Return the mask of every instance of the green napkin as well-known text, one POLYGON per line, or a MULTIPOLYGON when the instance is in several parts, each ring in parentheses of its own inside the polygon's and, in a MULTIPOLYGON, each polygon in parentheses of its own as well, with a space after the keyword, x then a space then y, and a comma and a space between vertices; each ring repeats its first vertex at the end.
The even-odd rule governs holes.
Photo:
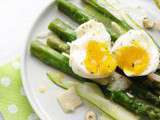
POLYGON ((25 95, 21 80, 20 71, 20 64, 19 60, 14 60, 13 62, 0 66, 0 111, 4 119, 5 120, 39 120, 37 116, 33 111, 25 95))

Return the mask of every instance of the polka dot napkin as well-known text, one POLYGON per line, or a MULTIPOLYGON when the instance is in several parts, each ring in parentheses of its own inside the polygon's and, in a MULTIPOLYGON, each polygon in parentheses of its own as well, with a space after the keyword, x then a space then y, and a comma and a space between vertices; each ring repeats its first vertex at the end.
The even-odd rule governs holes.
POLYGON ((2 66, 0 66, 0 111, 1 115, 4 119, 5 120, 39 120, 39 119, 35 113, 33 111, 29 103, 28 102, 23 89, 21 81, 20 70, 19 60, 15 60, 14 62, 9 63, 2 66))

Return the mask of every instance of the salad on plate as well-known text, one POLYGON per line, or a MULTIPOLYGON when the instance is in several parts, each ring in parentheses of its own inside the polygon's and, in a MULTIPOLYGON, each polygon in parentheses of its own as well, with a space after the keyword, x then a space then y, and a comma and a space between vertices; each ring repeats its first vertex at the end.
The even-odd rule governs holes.
POLYGON ((55 84, 65 90, 65 92, 57 97, 58 103, 66 114, 72 114, 75 109, 78 109, 79 106, 87 104, 92 106, 92 109, 86 113, 85 120, 160 120, 160 73, 159 60, 160 58, 159 47, 153 38, 145 29, 156 29, 160 28, 158 24, 148 18, 144 18, 142 22, 144 27, 139 26, 127 13, 118 9, 107 1, 99 0, 81 0, 85 6, 85 9, 78 7, 68 0, 56 0, 56 5, 59 11, 60 11, 80 25, 76 28, 59 18, 54 19, 48 26, 48 29, 52 32, 46 37, 46 41, 35 40, 31 43, 30 50, 32 55, 44 63, 76 79, 74 80, 65 80, 60 73, 52 72, 47 73, 48 78, 55 84), (97 112, 93 109, 96 109, 100 112, 97 112))

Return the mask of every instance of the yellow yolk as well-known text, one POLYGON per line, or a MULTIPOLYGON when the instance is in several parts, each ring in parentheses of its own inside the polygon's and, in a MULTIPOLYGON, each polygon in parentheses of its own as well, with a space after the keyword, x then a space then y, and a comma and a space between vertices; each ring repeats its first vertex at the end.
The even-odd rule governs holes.
POLYGON ((99 42, 92 40, 87 44, 86 49, 86 55, 84 63, 85 63, 85 66, 88 71, 93 74, 102 75, 109 75, 115 70, 116 66, 117 66, 116 61, 110 52, 107 47, 108 45, 105 43, 99 42))
POLYGON ((118 49, 115 53, 116 58, 118 65, 124 72, 133 73, 136 75, 139 75, 145 71, 149 64, 149 58, 150 60, 148 52, 142 47, 138 44, 134 44, 133 42, 133 45, 129 46, 125 46, 118 49))

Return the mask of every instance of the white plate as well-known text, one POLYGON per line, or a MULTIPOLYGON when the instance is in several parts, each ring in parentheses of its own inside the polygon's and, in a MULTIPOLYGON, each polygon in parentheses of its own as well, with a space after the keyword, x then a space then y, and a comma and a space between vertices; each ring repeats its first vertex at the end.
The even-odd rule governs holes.
MULTIPOLYGON (((89 108, 85 106, 82 106, 78 109, 72 114, 65 114, 60 107, 57 102, 56 98, 63 90, 55 85, 47 78, 46 73, 49 71, 57 71, 52 68, 49 67, 30 55, 29 49, 31 41, 35 39, 35 37, 41 33, 49 32, 48 31, 47 26, 54 18, 58 17, 65 21, 66 22, 73 24, 74 26, 78 25, 75 23, 70 19, 58 11, 55 5, 55 2, 52 2, 41 14, 33 26, 27 39, 26 47, 23 59, 22 72, 23 84, 28 98, 33 108, 38 115, 42 120, 82 120, 84 119, 84 115, 85 113, 89 108), (38 90, 45 87, 47 89, 45 93, 42 93, 38 90)), ((152 6, 148 5, 151 3, 146 1, 146 4, 144 4, 146 8, 151 7, 149 8, 154 8, 157 13, 157 11, 153 4, 152 6)), ((138 3, 138 1, 145 2, 142 0, 132 0, 133 5, 138 3)), ((79 0, 72 0, 75 4, 80 5, 79 0)), ((65 79, 73 79, 66 76, 65 76, 65 79)), ((126 4, 127 6, 127 1, 126 4)), ((129 1, 128 4, 130 3, 129 1)))

